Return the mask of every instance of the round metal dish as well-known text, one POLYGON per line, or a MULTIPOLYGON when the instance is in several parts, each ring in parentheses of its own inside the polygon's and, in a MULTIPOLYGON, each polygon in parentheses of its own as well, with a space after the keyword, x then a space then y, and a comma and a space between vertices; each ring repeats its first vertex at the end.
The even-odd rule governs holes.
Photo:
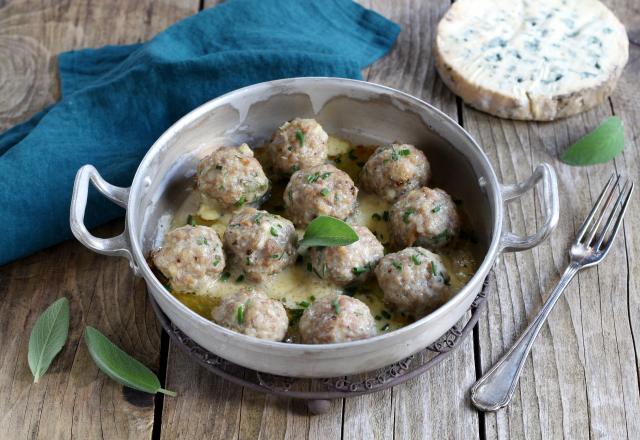
POLYGON ((450 329, 436 342, 417 353, 374 372, 356 375, 319 379, 315 379, 320 386, 314 391, 292 390, 295 381, 307 379, 274 375, 241 367, 204 349, 190 338, 169 320, 150 294, 149 297, 158 320, 173 342, 192 359, 211 372, 237 385, 262 392, 306 401, 309 409, 314 414, 320 414, 328 411, 331 399, 348 398, 378 392, 403 383, 426 372, 447 358, 472 331, 486 303, 487 287, 494 273, 490 272, 483 284, 482 288, 470 307, 470 317, 464 318, 450 329))

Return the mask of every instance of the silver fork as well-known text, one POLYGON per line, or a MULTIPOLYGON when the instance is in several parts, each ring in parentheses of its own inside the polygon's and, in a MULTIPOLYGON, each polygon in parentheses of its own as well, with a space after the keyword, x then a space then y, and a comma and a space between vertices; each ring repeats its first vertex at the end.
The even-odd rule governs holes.
POLYGON ((609 180, 597 200, 594 206, 579 230, 570 250, 570 262, 555 288, 536 317, 509 350, 471 389, 471 400, 476 407, 484 411, 494 411, 508 405, 512 397, 526 359, 541 328, 559 298, 576 273, 582 269, 599 264, 608 253, 619 229, 634 187, 632 182, 627 181, 618 196, 612 208, 608 209, 613 201, 620 176, 616 179, 614 174, 609 180), (609 214, 603 227, 600 226, 608 210, 609 214))

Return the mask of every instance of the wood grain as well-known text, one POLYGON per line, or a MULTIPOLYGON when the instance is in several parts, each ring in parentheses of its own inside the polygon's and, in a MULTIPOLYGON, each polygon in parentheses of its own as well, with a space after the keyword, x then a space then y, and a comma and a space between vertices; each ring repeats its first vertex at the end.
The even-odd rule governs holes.
MULTIPOLYGON (((76 242, 71 241, 0 268, 0 364, 0 408, 1 438, 13 439, 26 438, 54 439, 59 438, 151 438, 155 410, 153 396, 126 390, 99 372, 91 360, 81 338, 85 325, 96 326, 121 347, 155 370, 159 367, 159 332, 153 313, 148 304, 143 283, 132 275, 125 260, 95 255, 76 242), (27 362, 27 348, 30 329, 39 315, 48 305, 61 296, 69 297, 71 304, 71 327, 69 341, 40 383, 33 385, 27 362)), ((0 12, 0 130, 24 119, 58 97, 55 56, 58 51, 88 46, 140 41, 149 37, 170 23, 196 10, 197 2, 154 3, 150 1, 130 2, 125 1, 97 2, 75 0, 67 2, 49 1, 5 1, 0 12)), ((99 230, 105 236, 115 235, 123 227, 120 221, 99 230)))
MULTIPOLYGON (((486 438, 638 438, 637 416, 640 412, 638 401, 637 361, 633 347, 633 322, 629 318, 629 300, 637 301, 637 289, 630 290, 630 256, 625 246, 624 237, 619 237, 615 247, 603 264, 596 269, 584 271, 569 287, 544 327, 527 362, 513 402, 506 410, 486 415, 486 438)), ((488 314, 480 323, 480 347, 483 371, 490 367, 512 343, 536 313, 567 263, 568 245, 607 179, 630 154, 637 159, 637 144, 628 144, 623 158, 608 164, 584 168, 569 167, 557 159, 567 146, 595 127, 612 112, 610 103, 606 102, 592 111, 553 123, 527 123, 499 120, 465 107, 463 113, 464 125, 484 147, 496 167, 499 178, 506 183, 523 180, 538 162, 549 162, 555 166, 559 178, 562 214, 558 228, 549 241, 532 251, 501 257, 497 263, 496 277, 499 294, 489 298, 488 314)), ((531 193, 509 206, 506 228, 529 232, 543 221, 531 193)), ((620 90, 630 83, 637 83, 639 75, 632 61, 624 73, 620 90)), ((626 236, 629 223, 638 224, 638 210, 632 206, 625 223, 626 236)), ((620 5, 613 5, 620 18, 625 16, 620 5)), ((631 173, 637 179, 637 167, 631 173)))

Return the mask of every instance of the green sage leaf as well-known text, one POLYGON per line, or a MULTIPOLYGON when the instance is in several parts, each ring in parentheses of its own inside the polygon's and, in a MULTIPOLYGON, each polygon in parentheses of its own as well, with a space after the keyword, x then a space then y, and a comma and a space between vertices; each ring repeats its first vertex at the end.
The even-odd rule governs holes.
POLYGON ((129 355, 114 344, 104 335, 93 327, 87 326, 85 332, 85 342, 89 350, 90 355, 100 370, 115 381, 130 388, 149 393, 154 394, 158 392, 172 396, 176 396, 176 393, 162 388, 158 377, 147 367, 129 355))
POLYGON ((34 383, 38 382, 40 378, 44 375, 56 355, 60 352, 67 340, 69 327, 69 299, 62 297, 49 306, 40 316, 37 320, 30 334, 28 350, 28 363, 34 378, 34 383))
POLYGON ((343 221, 333 217, 327 216, 319 216, 312 221, 306 228, 303 238, 298 245, 307 247, 316 246, 343 246, 356 242, 359 238, 357 234, 353 228, 343 221))
POLYGON ((570 165, 584 166, 598 164, 608 162, 619 154, 624 149, 624 130, 622 120, 617 116, 612 116, 607 119, 597 128, 574 143, 561 157, 562 161, 570 165))

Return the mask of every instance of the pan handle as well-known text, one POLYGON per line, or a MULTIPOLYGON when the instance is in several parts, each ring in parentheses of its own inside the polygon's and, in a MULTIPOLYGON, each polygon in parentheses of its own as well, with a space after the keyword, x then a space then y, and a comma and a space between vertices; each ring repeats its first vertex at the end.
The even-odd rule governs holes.
POLYGON ((504 232, 501 238, 500 246, 503 252, 511 252, 529 249, 538 245, 547 238, 557 225, 559 218, 559 201, 557 179, 556 174, 552 166, 546 163, 541 163, 535 169, 533 173, 526 181, 510 185, 502 185, 501 190, 503 202, 507 202, 520 197, 526 192, 533 188, 542 179, 542 192, 541 196, 544 213, 544 223, 534 234, 527 236, 522 236, 509 232, 504 232))
POLYGON ((140 272, 138 267, 134 260, 128 235, 126 224, 123 233, 117 236, 105 239, 96 237, 89 232, 84 223, 84 218, 87 202, 89 184, 90 180, 98 191, 114 203, 126 209, 129 195, 129 188, 118 187, 106 182, 92 165, 84 165, 77 172, 74 184, 70 210, 70 226, 73 234, 84 246, 98 253, 110 256, 121 256, 127 258, 134 273, 139 276, 140 272))

